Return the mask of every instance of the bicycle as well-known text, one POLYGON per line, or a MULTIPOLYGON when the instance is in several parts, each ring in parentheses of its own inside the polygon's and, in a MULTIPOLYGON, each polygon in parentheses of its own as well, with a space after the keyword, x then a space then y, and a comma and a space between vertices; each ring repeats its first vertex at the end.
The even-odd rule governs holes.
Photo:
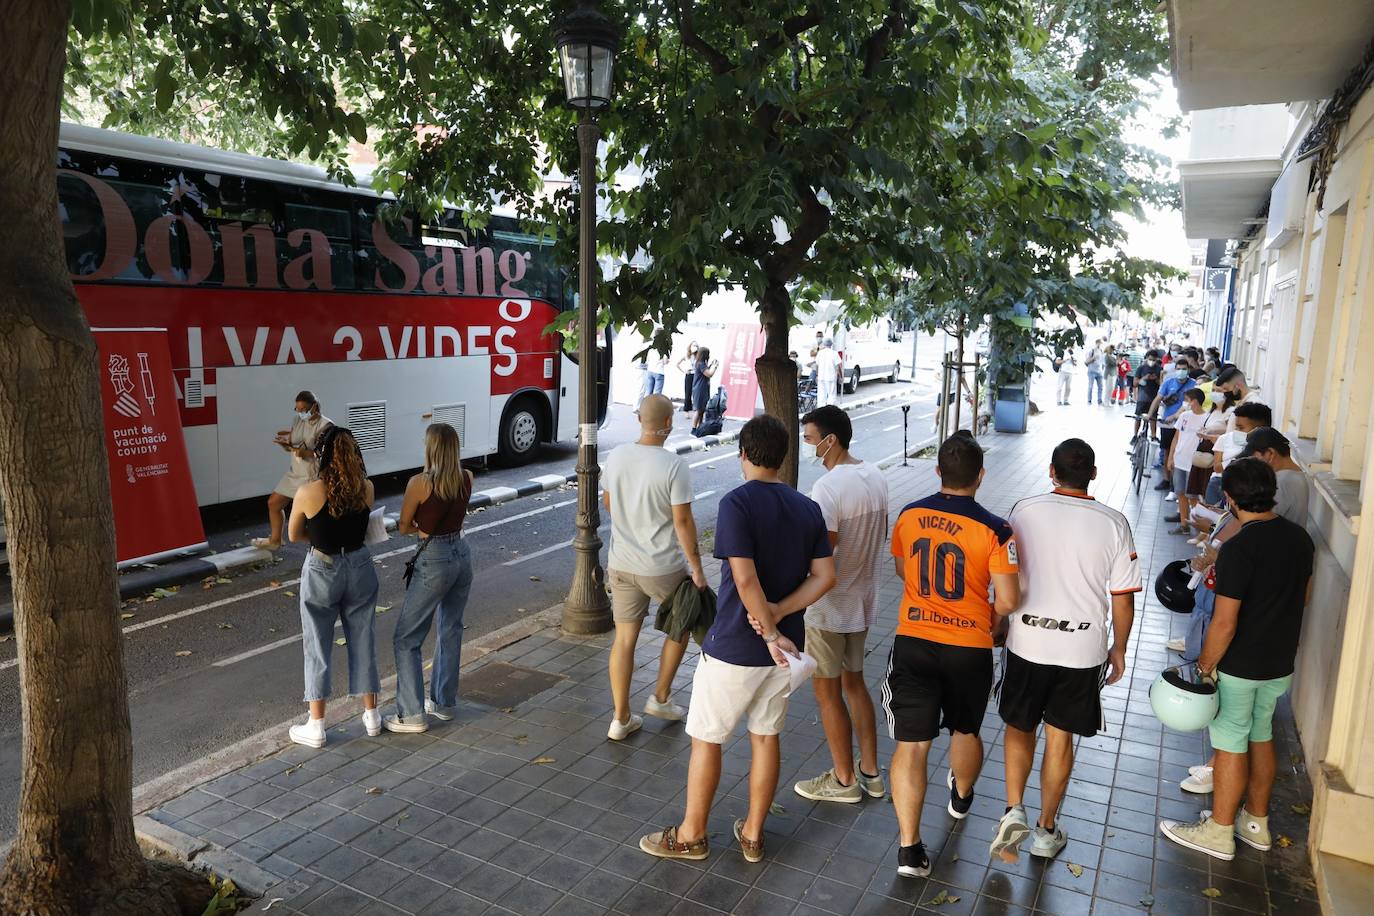
MULTIPOLYGON (((1143 478, 1151 476, 1149 469, 1152 458, 1152 447, 1155 440, 1150 436, 1148 425, 1143 421, 1140 430, 1133 442, 1131 452, 1132 480, 1135 493, 1139 495, 1143 478)), ((1147 417, 1137 415, 1130 418, 1134 420, 1146 421, 1147 417)))

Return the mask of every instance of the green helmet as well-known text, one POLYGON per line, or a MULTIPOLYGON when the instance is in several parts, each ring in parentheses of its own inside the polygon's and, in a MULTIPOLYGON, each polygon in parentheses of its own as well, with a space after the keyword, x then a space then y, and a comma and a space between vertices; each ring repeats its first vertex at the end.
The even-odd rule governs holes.
POLYGON ((1167 669, 1161 672, 1152 685, 1149 694, 1152 708, 1156 716, 1164 726, 1182 732, 1193 732, 1208 727, 1216 716, 1219 708, 1219 698, 1215 682, 1193 675, 1190 665, 1188 671, 1180 667, 1167 669))

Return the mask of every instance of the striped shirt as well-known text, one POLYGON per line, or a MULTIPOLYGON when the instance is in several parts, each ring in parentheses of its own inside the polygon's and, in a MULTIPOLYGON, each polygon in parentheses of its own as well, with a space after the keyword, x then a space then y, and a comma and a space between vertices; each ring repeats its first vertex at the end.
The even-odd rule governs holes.
POLYGON ((885 478, 876 467, 861 462, 837 465, 816 482, 809 497, 820 506, 827 530, 839 533, 834 552, 837 584, 806 611, 805 622, 808 627, 839 633, 858 632, 872 627, 878 617, 877 564, 886 553, 887 531, 888 488, 885 478))

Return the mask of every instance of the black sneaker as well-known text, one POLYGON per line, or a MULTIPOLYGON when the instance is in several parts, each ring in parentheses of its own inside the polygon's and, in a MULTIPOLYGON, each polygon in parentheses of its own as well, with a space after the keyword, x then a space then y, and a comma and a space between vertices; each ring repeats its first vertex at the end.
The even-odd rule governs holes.
POLYGON ((1178 513, 1173 514, 1165 517, 1164 520, 1167 523, 1172 524, 1176 524, 1180 522, 1180 517, 1178 513))
POLYGON ((1166 475, 1159 483, 1155 485, 1154 490, 1159 491, 1168 491, 1171 487, 1171 483, 1166 475))
POLYGON ((897 875, 907 877, 928 877, 932 868, 923 842, 918 842, 911 846, 899 846, 897 875))
POLYGON ((958 794, 957 785, 951 768, 948 773, 947 783, 950 791, 950 800, 947 807, 949 813, 952 817, 962 820, 968 815, 975 793, 971 791, 967 797, 962 797, 958 794))

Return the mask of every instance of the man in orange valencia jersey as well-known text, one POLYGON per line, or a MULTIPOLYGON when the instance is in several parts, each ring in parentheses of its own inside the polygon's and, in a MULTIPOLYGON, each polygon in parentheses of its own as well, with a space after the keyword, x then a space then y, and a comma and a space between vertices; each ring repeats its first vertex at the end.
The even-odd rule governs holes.
POLYGON ((941 491, 904 507, 895 525, 891 544, 897 571, 906 583, 882 698, 891 736, 898 742, 890 766, 893 801, 899 821, 898 875, 910 877, 928 876, 931 864, 920 837, 920 818, 926 792, 928 751, 942 726, 951 732, 948 812, 960 820, 969 812, 984 756, 980 730, 993 680, 994 631, 1000 631, 1001 619, 1015 610, 1020 598, 1017 549, 1010 524, 979 506, 974 497, 984 477, 984 452, 971 434, 961 430, 945 441, 937 452, 941 491), (991 585, 996 601, 988 600, 991 585))

